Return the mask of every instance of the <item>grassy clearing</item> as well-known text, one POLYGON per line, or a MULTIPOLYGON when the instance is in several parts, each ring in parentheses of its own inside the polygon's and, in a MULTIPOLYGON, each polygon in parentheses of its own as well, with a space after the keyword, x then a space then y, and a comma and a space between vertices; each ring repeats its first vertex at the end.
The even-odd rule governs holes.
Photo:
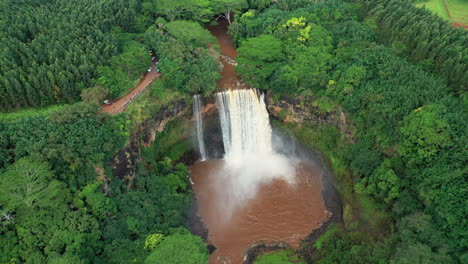
POLYGON ((9 113, 0 113, 0 121, 9 121, 26 118, 33 117, 42 116, 46 116, 53 112, 61 109, 67 105, 54 105, 44 108, 37 108, 25 109, 9 113))
POLYGON ((444 5, 444 0, 430 0, 422 3, 415 4, 419 7, 424 6, 444 19, 451 22, 462 23, 460 24, 468 25, 468 0, 445 0, 447 4, 450 13, 450 17, 447 12, 444 5))
POLYGON ((451 20, 448 15, 444 6, 443 0, 429 0, 429 1, 422 3, 416 5, 419 7, 425 6, 428 9, 437 14, 444 19, 448 21, 452 21, 451 20))
POLYGON ((465 25, 468 25, 468 0, 446 0, 449 10, 450 14, 452 17, 452 22, 456 22, 461 23, 465 25))

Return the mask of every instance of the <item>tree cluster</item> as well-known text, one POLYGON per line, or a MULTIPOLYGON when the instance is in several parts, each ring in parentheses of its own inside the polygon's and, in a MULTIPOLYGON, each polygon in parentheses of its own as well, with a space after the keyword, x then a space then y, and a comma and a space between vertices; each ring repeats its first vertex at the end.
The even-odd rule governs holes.
POLYGON ((352 174, 349 184, 354 184, 354 192, 358 197, 370 196, 394 217, 396 232, 381 232, 382 236, 369 235, 358 229, 347 227, 344 232, 334 230, 322 243, 310 259, 322 263, 410 263, 418 260, 422 263, 454 263, 466 261, 466 239, 468 227, 465 208, 461 206, 467 198, 466 165, 466 151, 467 113, 462 99, 454 96, 452 91, 461 91, 466 84, 465 41, 466 32, 453 28, 430 15, 425 10, 419 11, 404 1, 371 1, 362 10, 359 4, 336 1, 326 1, 321 3, 305 3, 286 9, 278 3, 260 12, 252 9, 240 15, 230 28, 238 47, 239 71, 250 85, 263 89, 271 89, 277 93, 305 99, 312 95, 323 100, 330 100, 343 107, 355 126, 356 143, 349 142, 345 148, 338 150, 352 174), (366 9, 378 20, 379 29, 371 21, 361 16, 366 9), (435 75, 431 72, 442 69, 448 70, 435 75), (405 32, 411 32, 406 38, 401 38, 405 32), (437 52, 433 46, 441 46, 437 52))
POLYGON ((185 225, 186 213, 192 202, 192 194, 188 181, 188 169, 184 164, 173 165, 172 160, 162 158, 154 159, 145 152, 130 188, 129 179, 113 177, 109 162, 128 136, 128 125, 123 116, 112 117, 97 113, 97 106, 79 103, 43 115, 6 120, 0 123, 1 168, 0 175, 0 263, 112 263, 145 262, 152 263, 154 259, 164 256, 165 263, 198 263, 207 261, 207 250, 202 240, 181 228, 185 225))
POLYGON ((367 19, 375 22, 378 27, 377 36, 382 43, 390 47, 400 46, 398 53, 407 56, 410 61, 419 65, 426 70, 442 77, 453 90, 457 94, 466 91, 468 82, 468 32, 462 28, 454 28, 451 23, 445 21, 437 15, 424 8, 415 7, 410 1, 404 0, 366 0, 361 2, 364 4, 364 9, 367 19))
POLYGON ((110 58, 120 52, 117 41, 111 34, 112 27, 119 27, 131 31, 138 1, 90 1, 86 0, 75 2, 55 0, 32 0, 8 1, 0 2, 0 15, 2 19, 0 25, 0 44, 2 52, 0 54, 0 110, 6 110, 31 106, 44 106, 60 102, 73 102, 79 97, 81 90, 94 84, 93 79, 98 76, 98 66, 107 65, 110 58))

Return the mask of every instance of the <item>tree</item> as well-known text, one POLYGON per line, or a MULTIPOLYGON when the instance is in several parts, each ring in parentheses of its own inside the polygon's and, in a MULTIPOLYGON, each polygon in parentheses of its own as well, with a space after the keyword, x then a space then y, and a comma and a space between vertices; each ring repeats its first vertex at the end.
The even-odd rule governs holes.
POLYGON ((208 254, 207 249, 200 237, 187 233, 182 234, 174 234, 167 237, 157 246, 153 253, 148 256, 145 261, 146 264, 178 264, 182 263, 187 264, 197 264, 208 263, 208 254))
POLYGON ((143 4, 143 8, 144 12, 150 13, 155 15, 157 14, 161 14, 163 15, 172 22, 179 18, 183 18, 192 19, 203 22, 208 22, 207 18, 212 15, 212 11, 210 5, 210 1, 206 0, 180 0, 176 1, 170 0, 152 0, 150 1, 145 1, 143 4))
POLYGON ((237 60, 239 64, 238 70, 246 81, 257 88, 265 89, 268 86, 266 82, 268 80, 275 70, 279 68, 285 56, 282 50, 282 42, 273 36, 269 35, 261 35, 263 36, 248 39, 242 42, 238 50, 238 55, 237 60))
POLYGON ((4 208, 18 212, 33 213, 35 209, 42 208, 53 207, 57 202, 56 197, 59 191, 60 183, 53 179, 53 173, 46 162, 35 161, 29 158, 22 158, 9 167, 3 175, 0 175, 0 200, 4 206, 4 208))
POLYGON ((196 47, 206 45, 211 42, 213 44, 216 40, 210 33, 210 32, 202 27, 199 23, 195 22, 179 20, 173 22, 167 23, 166 28, 169 33, 177 39, 179 39, 188 44, 193 45, 196 47))
POLYGON ((117 210, 114 200, 104 196, 104 195, 99 188, 102 184, 100 181, 99 183, 89 184, 83 188, 83 190, 79 193, 79 197, 85 200, 87 204, 90 208, 90 210, 95 217, 99 219, 103 219, 107 217, 111 216, 115 214, 117 210))
POLYGON ((147 250, 151 250, 151 251, 155 250, 164 238, 164 235, 159 233, 154 233, 156 234, 152 234, 148 235, 145 241, 145 246, 143 247, 147 250))
POLYGON ((300 93, 306 91, 313 92, 317 91, 328 82, 328 76, 327 71, 331 69, 332 55, 317 48, 313 47, 307 47, 300 45, 294 49, 291 61, 280 69, 277 74, 274 87, 275 90, 287 92, 293 90, 294 90, 300 93))
POLYGON ((232 14, 234 12, 240 11, 242 9, 247 7, 248 5, 246 0, 211 0, 211 4, 215 13, 224 13, 218 17, 223 17, 227 20, 229 24, 231 24, 233 19, 232 14))
POLYGON ((418 242, 416 243, 411 243, 399 245, 396 249, 396 253, 395 254, 390 262, 392 264, 410 264, 419 263, 423 264, 440 263, 448 263, 446 264, 456 263, 450 256, 441 252, 435 252, 428 246, 418 242))
POLYGON ((108 89, 97 85, 92 87, 82 90, 81 95, 83 102, 88 103, 100 103, 105 99, 106 99, 109 93, 108 89))
POLYGON ((272 4, 273 1, 271 0, 248 0, 249 6, 249 8, 260 10, 267 8, 268 6, 272 4))
POLYGON ((406 117, 400 130, 402 136, 400 145, 398 147, 398 151, 403 157, 407 158, 410 165, 416 165, 425 162, 430 162, 440 149, 447 147, 451 145, 451 140, 448 132, 450 128, 448 124, 442 119, 446 109, 443 105, 426 105, 415 110, 406 117))
POLYGON ((388 203, 399 197, 401 185, 400 180, 393 170, 391 164, 391 160, 385 159, 381 164, 370 176, 363 179, 358 183, 356 184, 355 189, 360 193, 366 193, 377 197, 383 200, 388 203))

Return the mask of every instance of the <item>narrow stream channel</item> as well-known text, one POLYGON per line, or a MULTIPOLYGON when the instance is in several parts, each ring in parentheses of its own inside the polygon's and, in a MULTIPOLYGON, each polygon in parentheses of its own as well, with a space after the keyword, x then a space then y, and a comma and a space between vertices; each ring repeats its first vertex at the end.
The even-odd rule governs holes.
POLYGON ((222 58, 221 56, 220 60, 223 64, 223 68, 221 72, 221 77, 217 84, 218 88, 225 90, 233 88, 235 85, 235 81, 239 79, 239 77, 236 72, 234 63, 229 63, 227 57, 235 61, 237 56, 237 52, 234 47, 231 36, 227 33, 228 29, 228 24, 226 20, 220 20, 219 24, 215 25, 207 25, 206 27, 216 38, 220 46, 222 58))

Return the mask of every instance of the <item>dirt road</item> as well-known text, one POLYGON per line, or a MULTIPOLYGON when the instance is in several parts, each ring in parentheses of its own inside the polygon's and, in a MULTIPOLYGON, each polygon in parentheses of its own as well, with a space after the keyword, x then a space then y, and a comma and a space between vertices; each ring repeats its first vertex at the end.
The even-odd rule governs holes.
POLYGON ((138 85, 123 97, 115 100, 110 100, 111 104, 110 105, 102 104, 102 111, 111 114, 116 114, 121 112, 125 110, 126 106, 142 92, 144 91, 147 86, 152 83, 152 81, 158 78, 161 74, 158 72, 156 70, 155 64, 153 63, 151 72, 146 72, 143 78, 138 85))

